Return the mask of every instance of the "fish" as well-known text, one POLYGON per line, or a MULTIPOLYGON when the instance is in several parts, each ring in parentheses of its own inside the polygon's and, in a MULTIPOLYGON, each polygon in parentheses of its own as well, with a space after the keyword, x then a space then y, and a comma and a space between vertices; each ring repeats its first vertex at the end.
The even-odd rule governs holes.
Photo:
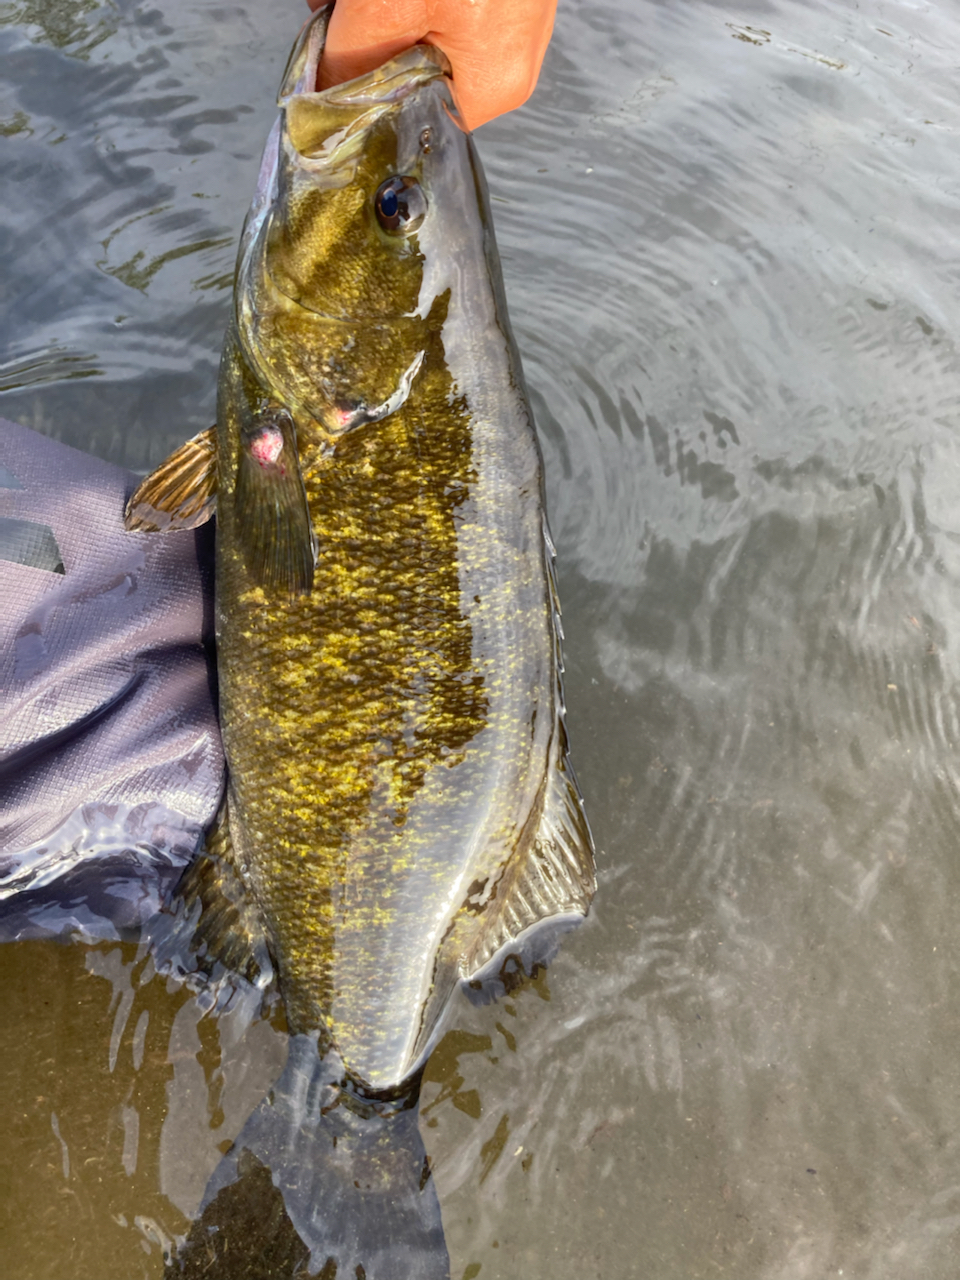
POLYGON ((140 484, 126 506, 127 529, 174 534, 216 517, 216 638, 221 727, 228 771, 226 795, 204 851, 188 872, 180 897, 201 909, 192 940, 253 980, 274 969, 292 1041, 289 1066, 208 1187, 198 1233, 183 1251, 178 1276, 224 1235, 208 1217, 217 1202, 224 1222, 239 1213, 230 1188, 245 1182, 262 1206, 278 1193, 311 1265, 374 1279, 448 1274, 437 1208, 415 1124, 417 1082, 458 987, 494 982, 509 957, 538 964, 587 912, 596 887, 593 841, 568 753, 554 552, 545 515, 543 467, 518 352, 509 323, 486 183, 475 145, 458 116, 449 65, 437 47, 419 43, 366 75, 318 93, 315 85, 331 8, 327 5, 307 21, 291 53, 238 254, 233 307, 221 354, 216 425, 185 444, 140 484), (386 1213, 397 1217, 391 1229, 368 1225, 386 1213))

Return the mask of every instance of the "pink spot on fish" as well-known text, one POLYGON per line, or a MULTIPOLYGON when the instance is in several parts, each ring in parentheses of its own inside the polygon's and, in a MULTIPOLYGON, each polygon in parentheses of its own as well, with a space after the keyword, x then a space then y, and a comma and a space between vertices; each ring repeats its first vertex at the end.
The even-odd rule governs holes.
POLYGON ((251 441, 249 447, 253 458, 263 467, 276 464, 283 449, 283 433, 276 427, 263 427, 251 441))

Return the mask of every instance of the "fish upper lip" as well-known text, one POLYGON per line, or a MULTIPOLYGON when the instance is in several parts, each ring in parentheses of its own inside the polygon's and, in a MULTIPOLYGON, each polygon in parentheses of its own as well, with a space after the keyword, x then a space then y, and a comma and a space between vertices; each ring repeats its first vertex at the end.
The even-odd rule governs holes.
POLYGON ((356 165, 365 147, 368 136, 380 120, 401 110, 404 102, 432 83, 453 84, 444 71, 445 57, 433 46, 415 45, 373 71, 322 91, 314 90, 317 63, 322 50, 322 26, 317 25, 317 38, 310 38, 299 59, 293 60, 278 97, 282 123, 279 141, 281 164, 285 162, 311 176, 322 186, 346 186, 353 180, 356 165))
POLYGON ((396 55, 372 71, 321 91, 301 89, 288 96, 309 96, 336 105, 355 106, 397 102, 419 85, 442 76, 451 77, 450 63, 443 51, 436 46, 421 42, 396 55))

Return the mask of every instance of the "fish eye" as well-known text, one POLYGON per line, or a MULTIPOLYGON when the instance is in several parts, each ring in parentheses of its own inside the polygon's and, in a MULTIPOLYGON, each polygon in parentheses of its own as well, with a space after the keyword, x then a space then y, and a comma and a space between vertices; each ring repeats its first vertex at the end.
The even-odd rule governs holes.
POLYGON ((396 176, 388 179, 378 188, 374 201, 376 216, 381 227, 389 233, 396 235, 408 235, 417 230, 422 223, 427 210, 427 200, 420 185, 413 177, 396 176))

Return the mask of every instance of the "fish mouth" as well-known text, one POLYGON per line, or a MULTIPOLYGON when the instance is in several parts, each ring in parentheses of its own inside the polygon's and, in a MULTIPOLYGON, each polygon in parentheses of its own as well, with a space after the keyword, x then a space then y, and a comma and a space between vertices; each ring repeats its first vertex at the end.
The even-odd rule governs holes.
POLYGON ((335 174, 346 184, 352 176, 352 163, 361 151, 366 135, 376 122, 420 86, 442 77, 452 84, 450 62, 439 47, 418 43, 373 70, 346 82, 318 92, 315 86, 333 4, 319 9, 303 27, 289 59, 278 95, 278 105, 284 113, 286 138, 302 162, 307 162, 312 170, 335 174))
POLYGON ((329 21, 334 7, 332 2, 318 9, 303 25, 288 60, 278 95, 278 105, 283 106, 292 96, 307 94, 332 101, 353 103, 373 101, 402 89, 396 82, 409 68, 408 63, 410 54, 417 53, 419 59, 432 65, 433 70, 422 78, 429 79, 441 74, 452 77, 452 70, 448 59, 440 48, 427 44, 419 44, 387 61, 375 70, 323 91, 316 90, 319 63, 323 53, 329 21))

